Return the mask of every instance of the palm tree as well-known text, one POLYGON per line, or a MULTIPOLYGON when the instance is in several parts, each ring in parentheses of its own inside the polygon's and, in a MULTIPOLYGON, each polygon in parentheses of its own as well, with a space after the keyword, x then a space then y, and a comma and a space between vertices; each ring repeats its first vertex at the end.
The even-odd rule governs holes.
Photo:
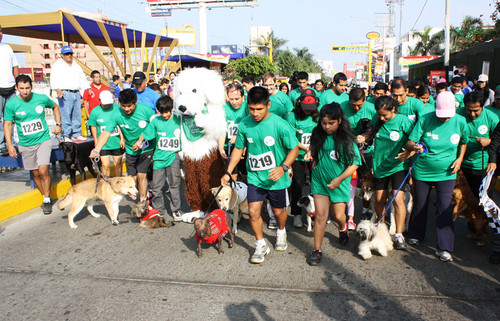
POLYGON ((418 37, 420 40, 415 46, 414 48, 409 47, 411 57, 412 56, 426 56, 434 53, 439 46, 439 42, 434 35, 431 36, 432 27, 426 26, 422 32, 418 31, 414 32, 412 36, 414 37, 418 37))
POLYGON ((258 51, 261 53, 267 53, 268 49, 267 47, 272 39, 273 51, 273 55, 277 55, 281 52, 281 48, 289 41, 284 39, 276 37, 274 34, 274 30, 265 36, 263 34, 260 38, 254 39, 255 43, 259 46, 258 51))

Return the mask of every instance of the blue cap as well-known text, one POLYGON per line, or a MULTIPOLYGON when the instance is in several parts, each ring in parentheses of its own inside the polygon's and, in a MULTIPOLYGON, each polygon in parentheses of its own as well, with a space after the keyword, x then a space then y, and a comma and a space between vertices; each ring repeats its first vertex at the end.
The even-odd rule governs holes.
POLYGON ((61 49, 61 54, 73 53, 73 51, 71 47, 69 46, 63 46, 61 49))

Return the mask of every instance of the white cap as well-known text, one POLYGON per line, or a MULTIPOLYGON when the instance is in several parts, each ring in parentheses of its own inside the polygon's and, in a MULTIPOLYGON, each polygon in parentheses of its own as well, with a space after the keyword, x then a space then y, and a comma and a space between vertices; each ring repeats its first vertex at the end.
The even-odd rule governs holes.
POLYGON ((488 75, 484 74, 480 74, 478 78, 478 81, 481 82, 488 82, 489 78, 488 75))
POLYGON ((105 90, 101 92, 99 98, 101 102, 102 105, 114 104, 114 100, 113 96, 110 91, 105 90))

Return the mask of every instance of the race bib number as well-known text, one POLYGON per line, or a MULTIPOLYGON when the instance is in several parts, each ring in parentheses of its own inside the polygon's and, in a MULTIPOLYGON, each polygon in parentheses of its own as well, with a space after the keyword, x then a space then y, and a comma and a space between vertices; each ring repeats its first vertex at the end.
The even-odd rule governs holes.
POLYGON ((235 136, 237 136, 238 132, 238 124, 231 123, 233 124, 228 125, 227 131, 227 135, 228 139, 230 139, 235 136))
POLYGON ((21 123, 21 126, 23 135, 31 135, 39 133, 44 131, 44 128, 41 119, 35 119, 35 120, 24 122, 21 123))
MULTIPOLYGON (((109 136, 119 136, 118 126, 116 126, 112 132, 110 133, 111 135, 109 136)), ((106 128, 106 126, 101 126, 101 134, 106 128)))
POLYGON ((301 142, 304 146, 309 147, 311 138, 311 133, 306 133, 302 134, 301 138, 301 142))
POLYGON ((158 148, 162 150, 169 151, 176 151, 180 150, 180 141, 178 137, 170 138, 164 137, 160 137, 158 140, 158 148))
POLYGON ((273 153, 271 151, 258 155, 253 155, 249 154, 248 157, 248 162, 251 170, 254 171, 262 171, 271 169, 277 166, 276 165, 275 159, 273 153))

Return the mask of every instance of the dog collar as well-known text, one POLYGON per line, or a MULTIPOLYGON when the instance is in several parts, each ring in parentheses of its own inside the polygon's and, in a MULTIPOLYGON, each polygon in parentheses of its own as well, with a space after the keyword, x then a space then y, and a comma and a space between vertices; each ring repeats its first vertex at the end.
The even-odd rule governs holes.
POLYGON ((311 217, 314 217, 315 216, 315 212, 308 212, 307 215, 311 217))

